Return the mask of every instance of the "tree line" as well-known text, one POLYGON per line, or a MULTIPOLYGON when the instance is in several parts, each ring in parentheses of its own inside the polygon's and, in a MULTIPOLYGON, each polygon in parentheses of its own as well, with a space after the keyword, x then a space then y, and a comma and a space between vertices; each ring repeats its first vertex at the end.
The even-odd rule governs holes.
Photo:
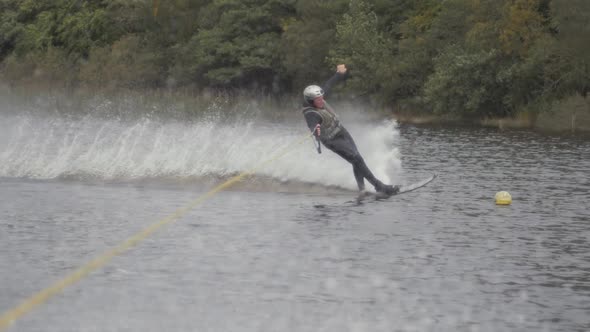
POLYGON ((67 88, 87 87, 94 89, 151 89, 156 88, 201 90, 205 89, 246 90, 275 96, 299 93, 306 84, 319 83, 330 76, 336 63, 346 63, 352 74, 346 85, 347 94, 360 98, 368 98, 401 111, 412 110, 469 117, 510 115, 522 110, 541 111, 554 101, 578 94, 586 97, 590 87, 590 4, 587 0, 170 0, 0 0, 0 77, 11 85, 44 83, 67 88))

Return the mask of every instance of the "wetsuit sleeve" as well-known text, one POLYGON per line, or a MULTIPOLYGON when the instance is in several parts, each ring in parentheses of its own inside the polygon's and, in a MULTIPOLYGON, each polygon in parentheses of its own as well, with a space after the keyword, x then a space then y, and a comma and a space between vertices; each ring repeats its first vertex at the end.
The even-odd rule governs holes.
POLYGON ((314 132, 314 136, 318 136, 317 130, 315 133, 314 130, 318 124, 321 124, 322 120, 321 116, 318 114, 314 112, 306 112, 304 115, 307 124, 310 130, 310 131, 314 132))
POLYGON ((340 73, 336 72, 328 81, 326 81, 322 87, 324 91, 324 95, 328 95, 331 91, 334 86, 339 83, 344 81, 348 78, 348 74, 346 73, 340 73))

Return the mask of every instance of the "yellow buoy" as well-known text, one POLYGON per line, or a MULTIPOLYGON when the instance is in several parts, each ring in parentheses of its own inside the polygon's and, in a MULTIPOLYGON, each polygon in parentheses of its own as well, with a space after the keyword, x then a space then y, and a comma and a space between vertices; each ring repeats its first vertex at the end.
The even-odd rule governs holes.
POLYGON ((512 198, 510 194, 506 191, 501 191, 497 193, 496 192, 495 198, 496 204, 499 205, 510 205, 512 202, 512 198))

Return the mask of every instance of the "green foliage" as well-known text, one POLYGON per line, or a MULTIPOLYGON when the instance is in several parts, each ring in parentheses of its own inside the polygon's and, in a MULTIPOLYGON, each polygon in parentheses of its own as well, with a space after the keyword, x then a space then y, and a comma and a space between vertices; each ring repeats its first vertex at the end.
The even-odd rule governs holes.
POLYGON ((301 0, 296 3, 294 14, 282 19, 282 32, 280 49, 281 61, 280 74, 291 81, 291 86, 296 90, 300 90, 303 86, 313 83, 320 83, 333 72, 333 66, 327 60, 328 54, 337 42, 335 23, 347 9, 348 0, 321 1, 309 0, 301 0))
POLYGON ((91 46, 100 46, 114 41, 117 36, 116 29, 112 23, 107 8, 106 1, 100 1, 92 2, 72 0, 40 1, 32 1, 28 0, 18 1, 12 0, 12 4, 19 4, 19 13, 16 17, 16 24, 21 28, 16 35, 16 44, 15 51, 19 56, 30 52, 45 51, 52 47, 62 48, 69 54, 82 57, 87 56, 91 46))
POLYGON ((50 48, 44 52, 32 52, 27 54, 23 57, 19 57, 15 55, 9 55, 5 61, 4 77, 11 82, 19 82, 34 86, 56 88, 70 88, 77 83, 77 73, 72 67, 72 63, 65 52, 56 48, 50 48))
POLYGON ((538 103, 542 98, 539 88, 542 83, 541 73, 538 61, 527 61, 530 52, 542 37, 546 25, 540 11, 539 0, 507 0, 503 1, 481 0, 477 1, 465 0, 451 0, 440 12, 432 22, 430 30, 423 34, 433 44, 437 44, 442 54, 435 56, 433 71, 424 83, 424 94, 429 108, 438 113, 451 112, 471 116, 508 115, 530 103, 538 103))
POLYGON ((400 15, 408 17, 399 26, 399 34, 392 56, 386 57, 382 61, 389 64, 391 70, 383 72, 390 77, 384 77, 381 88, 380 99, 389 104, 397 105, 402 110, 407 103, 413 107, 422 99, 422 89, 426 81, 433 70, 433 59, 439 52, 439 47, 436 38, 432 38, 430 32, 439 15, 441 9, 440 2, 435 0, 419 0, 408 4, 400 15))
POLYGON ((80 75, 80 79, 86 84, 90 86, 113 88, 118 88, 122 87, 133 88, 143 87, 154 88, 161 85, 163 76, 165 79, 164 70, 165 55, 151 48, 151 44, 142 37, 137 35, 127 35, 114 43, 112 46, 108 46, 93 49, 88 60, 81 66, 80 75))
POLYGON ((272 84, 276 70, 280 63, 279 56, 281 35, 280 14, 273 11, 277 4, 277 0, 256 0, 246 1, 224 0, 215 0, 202 9, 209 18, 204 20, 204 25, 190 40, 183 50, 184 59, 188 59, 189 71, 200 81, 208 85, 219 86, 246 86, 257 88, 268 86, 272 84))
POLYGON ((18 23, 18 13, 15 8, 8 5, 8 3, 0 2, 0 60, 1 60, 14 49, 17 37, 22 32, 23 28, 22 24, 18 23))
POLYGON ((554 16, 553 25, 556 32, 553 43, 549 46, 551 50, 546 60, 546 68, 545 76, 549 92, 558 96, 566 96, 578 93, 585 98, 590 90, 590 46, 588 42, 590 38, 590 2, 583 0, 553 0, 552 4, 554 16))
POLYGON ((69 0, 0 0, 0 77, 12 84, 46 84, 51 86, 107 88, 237 88, 268 92, 273 94, 298 93, 304 85, 322 82, 332 74, 335 63, 346 63, 352 75, 346 86, 348 92, 405 110, 417 107, 439 113, 452 113, 464 116, 508 115, 525 108, 539 111, 552 102, 576 94, 586 96, 590 90, 590 2, 586 0, 334 0, 330 1, 308 0, 101 0, 91 1, 69 0))
POLYGON ((346 63, 351 65, 354 69, 355 73, 349 83, 353 90, 360 94, 371 94, 379 91, 380 83, 386 79, 388 70, 386 64, 383 60, 392 56, 393 45, 390 40, 386 39, 378 29, 378 19, 371 7, 362 0, 351 1, 349 10, 336 25, 337 35, 337 43, 330 53, 330 60, 332 64, 346 63))
POLYGON ((435 72, 425 84, 425 96, 432 106, 434 111, 438 113, 462 113, 470 115, 492 115, 503 109, 503 96, 506 87, 498 80, 496 69, 501 61, 501 57, 497 51, 482 51, 474 53, 466 53, 462 47, 452 47, 436 59, 435 72))

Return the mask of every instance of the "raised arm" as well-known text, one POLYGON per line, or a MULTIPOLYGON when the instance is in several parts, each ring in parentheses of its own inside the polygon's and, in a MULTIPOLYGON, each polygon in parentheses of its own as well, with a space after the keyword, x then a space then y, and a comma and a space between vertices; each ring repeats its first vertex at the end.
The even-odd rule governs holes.
POLYGON ((334 86, 338 83, 344 81, 348 78, 348 73, 345 64, 341 64, 337 66, 337 70, 335 74, 327 81, 326 81, 322 87, 324 91, 324 96, 329 95, 333 87, 334 86))

